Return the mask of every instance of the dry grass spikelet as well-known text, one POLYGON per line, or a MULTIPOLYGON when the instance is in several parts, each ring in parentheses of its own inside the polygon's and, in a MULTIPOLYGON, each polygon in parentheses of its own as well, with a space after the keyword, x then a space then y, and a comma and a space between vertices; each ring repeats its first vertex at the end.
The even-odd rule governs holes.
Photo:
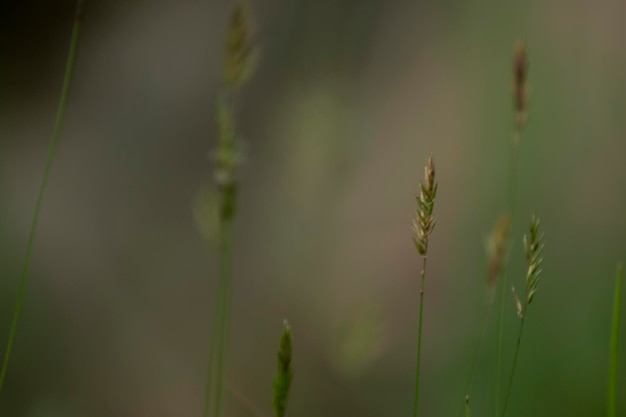
POLYGON ((231 14, 227 38, 224 52, 223 69, 223 75, 225 83, 232 88, 238 87, 248 79, 254 67, 256 51, 252 41, 252 25, 250 13, 248 7, 244 5, 237 5, 233 10, 231 14))
POLYGON ((543 260, 543 255, 542 255, 544 246, 543 241, 543 233, 540 232, 540 220, 533 214, 530 225, 529 234, 524 236, 524 248, 528 265, 526 280, 526 292, 527 298, 526 303, 527 305, 531 303, 537 290, 538 284, 542 271, 541 267, 543 260))
POLYGON ((433 157, 431 154, 425 167, 424 181, 420 184, 420 193, 417 199, 417 205, 416 216, 413 222, 413 240, 418 251, 422 256, 426 256, 428 249, 428 244, 429 236, 434 228, 436 221, 433 215, 433 211, 437 188, 437 184, 435 181, 435 169, 433 157))

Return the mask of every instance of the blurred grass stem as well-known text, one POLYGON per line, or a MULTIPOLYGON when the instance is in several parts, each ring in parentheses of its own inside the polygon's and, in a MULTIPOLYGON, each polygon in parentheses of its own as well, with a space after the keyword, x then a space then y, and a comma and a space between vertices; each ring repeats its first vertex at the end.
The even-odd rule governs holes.
POLYGON ((621 302, 622 285, 623 275, 623 265, 618 265, 615 287, 614 302, 612 321, 610 345, 609 364, 608 394, 607 413, 607 417, 616 417, 617 391, 618 358, 619 336, 619 329, 621 302))
POLYGON ((422 259, 421 279, 420 286, 420 301, 418 325, 418 333, 417 356, 416 375, 416 379, 414 403, 414 408, 413 413, 414 417, 418 417, 419 390, 420 374, 421 355, 422 335, 423 307, 424 301, 424 291, 425 281, 427 262, 427 257, 425 254, 422 259))
MULTIPOLYGON (((508 247, 507 255, 503 264, 500 300, 500 313, 497 336, 496 372, 495 379, 494 412, 494 417, 497 417, 500 405, 500 396, 503 342, 505 319, 506 302, 508 283, 508 272, 512 247, 511 233, 508 238, 507 249, 508 247)), ((515 222, 516 206, 519 171, 519 145, 521 138, 522 127, 518 124, 514 133, 511 145, 510 166, 510 171, 508 181, 508 211, 510 215, 510 224, 513 229, 515 222)))
POLYGON ((525 320, 526 315, 524 314, 521 318, 520 326, 514 354, 512 369, 509 378, 506 391, 505 396, 502 414, 503 417, 506 415, 507 408, 510 397, 512 387, 518 359, 524 326, 525 320))
POLYGON ((70 44, 62 89, 58 105, 54 126, 36 202, 27 243, 26 252, 22 268, 13 316, 0 374, 0 391, 2 390, 8 367, 25 298, 26 286, 35 239, 44 197, 53 163, 60 134, 70 88, 75 60, 82 17, 82 13, 84 0, 79 0, 77 3, 70 44))

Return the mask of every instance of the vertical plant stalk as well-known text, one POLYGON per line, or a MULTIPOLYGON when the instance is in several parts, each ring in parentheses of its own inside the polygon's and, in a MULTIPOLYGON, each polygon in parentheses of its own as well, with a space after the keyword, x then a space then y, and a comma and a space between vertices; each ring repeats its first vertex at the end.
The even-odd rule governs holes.
POLYGON ((424 290, 427 260, 427 256, 423 256, 420 283, 420 304, 419 308, 418 331, 418 342, 417 349, 415 387, 414 405, 413 416, 418 417, 419 395, 420 374, 421 366, 421 355, 423 319, 424 290))
POLYGON ((618 352, 619 343, 619 339, 621 299, 623 274, 623 269, 622 264, 618 265, 615 287, 614 302, 612 321, 609 360, 609 374, 607 394, 607 417, 616 417, 617 391, 618 352))
POLYGON ((211 401, 214 402, 214 417, 221 417, 224 387, 224 379, 231 311, 231 293, 233 270, 233 233, 238 185, 237 174, 241 159, 235 128, 235 99, 237 91, 249 77, 252 71, 254 55, 254 49, 251 43, 251 26, 248 11, 244 6, 236 6, 231 14, 223 58, 222 74, 223 90, 217 102, 217 120, 219 132, 219 143, 215 158, 216 167, 215 182, 219 191, 219 231, 220 235, 219 258, 219 280, 215 314, 213 318, 209 351, 209 359, 203 416, 208 417, 211 409, 211 401))
POLYGON ((285 320, 283 334, 280 341, 280 346, 277 358, 277 373, 273 387, 273 406, 276 417, 285 417, 288 398, 293 376, 293 372, 291 364, 292 360, 292 343, 290 327, 285 320))
POLYGON ((35 206, 24 259, 9 336, 0 373, 0 391, 2 390, 8 367, 25 298, 26 286, 37 228, 43 203, 44 197, 53 163, 66 107, 74 66, 83 11, 84 0, 78 0, 76 9, 62 89, 57 110, 54 126, 35 206))
MULTIPOLYGON (((528 85, 527 81, 528 69, 528 62, 524 43, 520 41, 516 46, 513 61, 514 98, 515 118, 515 129, 511 145, 510 168, 508 183, 508 209, 511 227, 513 227, 515 218, 519 176, 519 148, 522 132, 527 122, 528 100, 528 85)), ((502 372, 503 341, 505 322, 505 303, 508 284, 508 274, 510 255, 513 246, 507 243, 508 251, 503 267, 502 275, 500 313, 497 335, 496 369, 494 389, 494 417, 497 417, 499 410, 500 392, 502 372)))
POLYGON ((507 386, 502 414, 502 417, 506 415, 507 408, 509 401, 518 359, 524 327, 528 307, 533 300, 538 287, 539 279, 542 272, 541 266, 543 262, 543 235, 540 231, 540 220, 535 216, 533 216, 530 223, 529 234, 524 236, 524 248, 528 266, 526 278, 525 293, 523 302, 519 299, 513 287, 513 294, 517 310, 517 313, 521 320, 514 354, 513 363, 507 386))
POLYGON ((471 417, 470 410, 470 402, 469 397, 470 396, 466 395, 465 400, 465 417, 471 417))
POLYGON ((233 264, 232 250, 233 218, 222 220, 220 259, 220 280, 222 281, 220 298, 222 298, 219 325, 219 334, 218 339, 220 344, 217 356, 216 385, 215 410, 215 416, 221 416, 224 386, 224 371, 226 359, 226 354, 228 346, 228 339, 230 323, 231 297, 232 275, 232 262, 233 264))
POLYGON ((425 167, 424 181, 420 185, 420 194, 417 199, 417 204, 416 217, 413 223, 413 238, 417 251, 422 257, 422 265, 420 277, 420 300, 418 324, 418 334, 416 368, 416 375, 413 416, 417 417, 419 405, 419 391, 420 375, 423 317, 424 293, 429 237, 435 225, 436 221, 433 215, 433 211, 437 188, 437 184, 435 181, 435 168, 433 158, 431 154, 425 167))

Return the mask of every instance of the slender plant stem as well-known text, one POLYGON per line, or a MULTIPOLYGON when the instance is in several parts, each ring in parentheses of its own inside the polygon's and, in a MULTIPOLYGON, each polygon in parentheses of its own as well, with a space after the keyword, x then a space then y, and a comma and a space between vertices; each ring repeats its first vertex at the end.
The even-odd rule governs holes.
POLYGON ((55 153, 68 98, 75 60, 84 0, 79 0, 77 4, 63 84, 51 139, 33 215, 18 290, 9 336, 0 373, 0 391, 2 390, 8 367, 24 302, 26 290, 26 284, 34 245, 35 237, 45 193, 54 159, 55 153))
POLYGON ((209 359, 203 416, 208 417, 211 409, 210 404, 213 398, 215 405, 214 412, 216 417, 220 415, 222 403, 224 365, 227 346, 227 339, 230 315, 230 289, 232 278, 232 239, 233 223, 232 218, 222 216, 220 220, 220 240, 219 279, 217 299, 215 304, 216 308, 212 327, 209 354, 209 359), (215 378, 216 384, 215 396, 213 397, 213 382, 215 378))
POLYGON ((608 398, 607 417, 616 417, 617 389, 618 353, 619 331, 620 312, 623 274, 623 268, 621 264, 618 267, 615 288, 613 313, 612 322, 610 347, 609 362, 608 398))
POLYGON ((515 373, 516 369, 521 342, 524 326, 525 320, 526 308, 524 308, 524 312, 521 321, 517 341, 513 361, 513 363, 507 386, 505 393, 505 398, 503 407, 502 416, 503 417, 505 416, 510 396, 515 373))
POLYGON ((470 410, 469 397, 470 396, 466 395, 465 400, 465 417, 471 417, 470 410))
POLYGON ((224 218, 222 221, 220 257, 220 276, 222 293, 221 298, 222 298, 219 327, 219 349, 217 355, 216 386, 215 407, 215 412, 214 417, 221 417, 224 382, 224 372, 228 342, 228 334, 230 318, 230 307, 232 275, 232 241, 233 225, 232 218, 224 218))
MULTIPOLYGON (((503 339, 505 323, 505 311, 508 282, 508 270, 512 245, 511 237, 514 233, 509 233, 507 248, 507 255, 504 262, 502 274, 500 312, 497 339, 496 370, 495 380, 494 411, 494 417, 497 417, 499 409, 501 378, 503 343, 503 339)), ((519 171, 519 144, 521 137, 521 130, 518 126, 514 133, 511 146, 511 160, 509 177, 508 182, 508 208, 510 215, 511 228, 514 228, 515 213, 517 194, 519 171)))
POLYGON ((414 417, 418 417, 418 406, 419 392, 420 372, 421 356, 422 334, 422 330, 424 295, 424 290, 425 280, 427 261, 427 256, 424 254, 422 262, 421 276, 420 289, 420 300, 418 328, 417 362, 416 369, 416 382, 415 387, 414 408, 413 413, 414 417))
POLYGON ((222 291, 223 281, 220 276, 218 287, 218 292, 214 304, 215 308, 211 327, 207 374, 207 378, 203 411, 203 416, 208 417, 210 414, 210 404, 212 399, 214 375, 215 371, 214 369, 217 352, 219 327, 221 308, 223 289, 222 291))

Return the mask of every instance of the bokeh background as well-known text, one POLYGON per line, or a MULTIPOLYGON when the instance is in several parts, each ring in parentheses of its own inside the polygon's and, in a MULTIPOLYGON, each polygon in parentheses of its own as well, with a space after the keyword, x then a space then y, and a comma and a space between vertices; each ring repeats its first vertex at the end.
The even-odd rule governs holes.
MULTIPOLYGON (((513 128, 511 61, 516 39, 526 39, 530 63, 530 121, 521 143, 521 172, 511 274, 512 283, 521 285, 525 273, 520 238, 534 210, 542 219, 546 235, 545 268, 539 291, 529 313, 509 416, 598 416, 605 411, 609 332, 615 264, 626 257, 626 117, 625 2, 618 0, 491 1, 323 0, 256 0, 251 2, 262 52, 255 75, 243 91, 238 106, 238 130, 247 142, 236 234, 233 312, 227 374, 226 417, 269 417, 277 346, 284 317, 293 327, 296 371, 289 407, 290 416, 408 416, 412 410, 420 262, 409 236, 415 197, 428 154, 435 154, 439 187, 426 293, 421 404, 423 416, 459 416, 472 354, 479 335, 486 297, 485 239, 505 207, 510 140, 513 128)), ((210 219, 212 166, 209 156, 216 143, 214 104, 219 87, 220 58, 231 3, 207 0, 87 1, 69 105, 38 232, 24 313, 0 406, 4 417, 197 416, 201 412, 217 266, 210 219)), ((73 17, 74 1, 12 0, 1 6, 0 129, 0 343, 6 342, 29 227, 60 91, 73 17)), ((472 412, 480 416, 492 411, 496 329, 492 319, 472 393, 472 412)), ((508 299, 505 364, 510 364, 517 326, 512 299, 508 299)), ((619 384, 626 389, 626 343, 622 343, 619 384)), ((619 397, 619 410, 626 413, 626 396, 619 397)))

